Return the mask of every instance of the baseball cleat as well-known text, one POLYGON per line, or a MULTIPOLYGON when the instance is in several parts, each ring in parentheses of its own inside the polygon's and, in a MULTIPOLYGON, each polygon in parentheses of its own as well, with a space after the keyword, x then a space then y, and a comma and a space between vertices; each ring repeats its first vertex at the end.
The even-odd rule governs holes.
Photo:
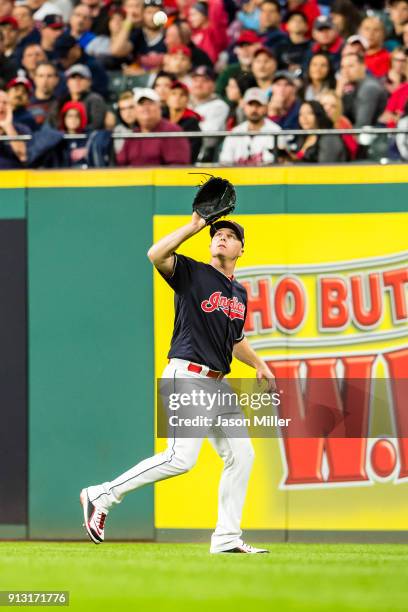
POLYGON ((80 494, 80 502, 83 508, 84 516, 84 522, 83 524, 91 541, 97 544, 104 542, 104 526, 107 514, 107 513, 96 507, 90 500, 88 495, 88 491, 85 487, 80 494))
POLYGON ((251 545, 244 542, 241 543, 241 544, 233 548, 222 551, 219 551, 219 553, 237 553, 252 554, 265 553, 269 553, 270 551, 266 549, 262 549, 254 547, 251 545))

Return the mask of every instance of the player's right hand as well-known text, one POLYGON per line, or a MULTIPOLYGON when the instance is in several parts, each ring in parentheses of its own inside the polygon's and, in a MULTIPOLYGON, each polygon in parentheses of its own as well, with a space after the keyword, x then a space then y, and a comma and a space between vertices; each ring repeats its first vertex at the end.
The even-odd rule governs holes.
POLYGON ((192 215, 192 216, 191 224, 197 233, 199 231, 205 227, 206 223, 205 219, 202 218, 198 213, 194 211, 192 215))

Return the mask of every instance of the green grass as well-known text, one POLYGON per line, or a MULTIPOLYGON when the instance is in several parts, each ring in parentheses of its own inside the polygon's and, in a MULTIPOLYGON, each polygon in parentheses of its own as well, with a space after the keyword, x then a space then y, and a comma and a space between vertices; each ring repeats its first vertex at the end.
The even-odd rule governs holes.
POLYGON ((408 609, 408 545, 367 545, 283 544, 265 545, 272 553, 268 555, 210 555, 206 544, 107 543, 100 546, 84 543, 0 542, 0 590, 70 590, 70 609, 88 611, 115 610, 134 610, 142 612, 203 612, 248 610, 299 611, 400 611, 408 609))

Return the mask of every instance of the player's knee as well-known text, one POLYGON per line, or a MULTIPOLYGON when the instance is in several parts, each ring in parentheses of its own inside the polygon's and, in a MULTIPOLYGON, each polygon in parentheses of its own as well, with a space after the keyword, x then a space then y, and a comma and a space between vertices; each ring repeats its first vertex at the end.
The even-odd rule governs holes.
POLYGON ((251 443, 249 442, 244 448, 240 448, 238 452, 229 452, 224 458, 226 466, 233 465, 242 469, 246 467, 250 468, 252 466, 255 456, 255 452, 251 443))

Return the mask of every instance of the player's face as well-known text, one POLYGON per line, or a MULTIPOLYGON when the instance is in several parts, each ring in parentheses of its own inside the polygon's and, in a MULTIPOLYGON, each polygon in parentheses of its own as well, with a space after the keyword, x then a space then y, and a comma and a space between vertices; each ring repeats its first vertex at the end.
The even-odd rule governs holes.
POLYGON ((219 257, 227 259, 232 259, 234 260, 241 256, 243 252, 242 244, 240 240, 233 230, 229 228, 220 228, 214 235, 210 247, 211 255, 214 257, 219 257))

